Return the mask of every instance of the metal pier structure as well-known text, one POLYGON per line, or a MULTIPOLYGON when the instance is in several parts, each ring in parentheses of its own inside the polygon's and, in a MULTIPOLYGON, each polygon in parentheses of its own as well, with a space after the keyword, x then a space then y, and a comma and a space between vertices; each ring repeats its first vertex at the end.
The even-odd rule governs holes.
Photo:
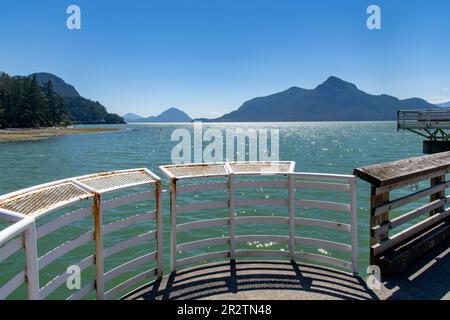
POLYGON ((423 153, 428 154, 432 154, 446 151, 450 151, 450 108, 444 108, 440 109, 416 110, 401 110, 397 112, 397 130, 407 130, 426 138, 423 142, 423 153))

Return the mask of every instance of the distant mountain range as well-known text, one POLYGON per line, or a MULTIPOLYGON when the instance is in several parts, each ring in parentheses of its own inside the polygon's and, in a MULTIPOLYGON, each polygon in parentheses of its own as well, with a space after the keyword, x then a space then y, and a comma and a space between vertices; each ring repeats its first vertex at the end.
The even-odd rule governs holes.
POLYGON ((396 111, 402 109, 432 109, 438 107, 420 98, 413 98, 402 100, 386 94, 378 95, 369 94, 359 89, 353 84, 333 76, 313 89, 305 89, 297 87, 293 87, 282 92, 263 97, 254 98, 246 102, 238 109, 215 119, 201 119, 202 121, 219 122, 243 122, 296 121, 359 121, 382 120, 396 120, 396 111))
POLYGON ((156 123, 169 122, 173 123, 186 122, 191 122, 192 118, 184 112, 177 108, 173 107, 166 110, 157 116, 143 117, 133 113, 128 113, 123 116, 124 120, 128 122, 151 123, 156 123))
POLYGON ((80 95, 75 88, 56 75, 49 73, 35 73, 28 76, 29 77, 35 76, 40 86, 44 86, 48 81, 52 82, 54 91, 64 99, 66 109, 69 114, 71 119, 74 123, 85 124, 121 124, 125 123, 124 119, 116 114, 108 113, 107 109, 99 102, 90 100, 80 96, 80 95))
POLYGON ((450 108, 450 101, 448 102, 436 104, 437 106, 445 108, 450 108))

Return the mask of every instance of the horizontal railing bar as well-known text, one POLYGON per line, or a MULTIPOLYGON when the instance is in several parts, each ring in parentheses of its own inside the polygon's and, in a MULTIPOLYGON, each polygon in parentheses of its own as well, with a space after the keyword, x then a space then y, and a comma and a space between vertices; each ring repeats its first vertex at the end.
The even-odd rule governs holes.
POLYGON ((0 219, 5 220, 9 222, 15 223, 27 217, 26 215, 9 210, 2 208, 0 208, 0 219))
POLYGON ((181 194, 195 192, 204 191, 219 190, 223 190, 228 189, 228 183, 226 182, 217 182, 213 183, 206 183, 190 185, 181 186, 177 186, 177 194, 181 194))
POLYGON ((241 250, 236 250, 236 257, 270 257, 287 258, 289 255, 289 251, 274 250, 260 249, 262 250, 254 249, 249 249, 247 250, 243 249, 239 249, 241 250))
POLYGON ((25 282, 26 278, 26 271, 24 270, 19 273, 9 280, 6 284, 1 287, 0 288, 0 300, 4 300, 12 293, 22 284, 25 282))
POLYGON ((296 180, 298 179, 325 180, 329 180, 344 181, 349 182, 356 178, 352 175, 332 174, 312 173, 296 172, 292 172, 294 173, 290 173, 290 175, 294 176, 296 180))
POLYGON ((15 253, 20 250, 24 248, 23 238, 21 235, 21 237, 11 240, 5 245, 4 246, 0 248, 0 263, 2 262, 15 253))
POLYGON ((288 224, 289 222, 289 218, 287 217, 273 216, 250 216, 248 217, 237 217, 236 220, 236 224, 288 224))
POLYGON ((318 248, 322 248, 336 250, 349 253, 352 251, 352 246, 350 245, 345 244, 337 242, 326 240, 313 238, 301 237, 296 237, 295 239, 296 244, 297 244, 310 247, 318 248))
POLYGON ((193 264, 197 263, 197 262, 210 260, 224 258, 229 258, 229 254, 230 255, 228 251, 222 251, 220 252, 216 252, 198 255, 182 259, 177 261, 176 265, 181 267, 181 266, 193 264))
POLYGON ((447 189, 450 185, 450 181, 444 183, 433 186, 412 194, 396 199, 375 208, 374 212, 374 216, 378 216, 384 213, 402 206, 415 201, 447 189))
POLYGON ((208 201, 189 204, 185 205, 177 206, 177 213, 181 214, 181 213, 197 211, 205 210, 210 209, 221 209, 228 208, 229 203, 225 200, 218 200, 216 201, 208 201))
POLYGON ((236 177, 240 178, 238 177, 258 176, 262 176, 279 177, 285 177, 289 175, 289 172, 281 171, 249 171, 247 172, 235 172, 233 173, 236 177))
POLYGON ((156 258, 157 253, 156 252, 152 252, 137 258, 129 261, 117 267, 116 267, 109 271, 104 274, 104 280, 105 282, 109 281, 118 276, 128 271, 133 268, 143 264, 144 263, 155 260, 156 258))
POLYGON ((375 236, 395 228, 404 224, 424 214, 428 213, 433 210, 437 209, 445 205, 448 199, 444 198, 445 199, 439 199, 426 204, 410 211, 402 215, 391 220, 390 222, 383 225, 378 225, 372 228, 375 236))
POLYGON ((372 246, 374 256, 377 255, 387 250, 410 237, 422 231, 428 227, 444 219, 450 215, 450 209, 446 209, 446 210, 439 212, 424 220, 400 232, 379 243, 372 246))
POLYGON ((300 181, 295 183, 295 188, 304 189, 313 189, 324 190, 342 192, 349 192, 350 190, 350 185, 348 184, 341 183, 319 182, 300 181))
POLYGON ((95 281, 93 281, 91 282, 79 290, 75 293, 70 296, 69 296, 67 300, 79 300, 82 298, 95 290, 95 281))
POLYGON ((219 218, 215 219, 204 220, 192 222, 177 225, 176 230, 178 232, 183 232, 201 228, 205 228, 212 227, 228 225, 229 223, 229 218, 219 218))
POLYGON ((296 257, 297 257, 301 260, 309 260, 322 263, 328 264, 333 266, 340 267, 345 269, 352 270, 352 263, 344 260, 332 257, 317 254, 302 252, 296 252, 296 257))
POLYGON ((238 199, 240 200, 236 200, 236 205, 237 207, 242 206, 288 206, 288 200, 286 199, 238 199))
POLYGON ((237 243, 252 242, 257 242, 255 241, 262 242, 271 242, 284 243, 288 243, 289 241, 289 236, 273 235, 241 235, 235 237, 237 243))
POLYGON ((110 299, 116 296, 120 293, 138 283, 143 280, 150 278, 156 275, 157 275, 157 268, 155 268, 141 273, 119 284, 105 293, 105 299, 109 300, 110 299))
POLYGON ((378 195, 383 194, 396 189, 402 188, 402 187, 418 183, 425 180, 430 180, 430 179, 438 177, 443 176, 450 172, 450 167, 449 169, 437 171, 438 172, 434 172, 409 179, 390 185, 376 188, 375 195, 378 195))
POLYGON ((64 215, 57 218, 41 226, 36 229, 36 233, 37 239, 39 239, 49 234, 54 231, 59 229, 81 219, 92 215, 92 210, 91 206, 86 208, 83 208, 64 215))
POLYGON ((141 202, 146 201, 150 201, 154 199, 155 199, 155 192, 153 191, 146 191, 138 193, 137 193, 118 198, 113 199, 102 202, 102 210, 108 210, 112 209, 131 203, 141 202))
POLYGON ((90 231, 73 240, 68 241, 51 250, 40 257, 38 259, 39 270, 44 268, 51 263, 65 254, 79 247, 88 243, 89 242, 94 240, 94 231, 90 231))
POLYGON ((110 223, 103 226, 103 235, 109 234, 110 233, 130 226, 137 223, 149 221, 154 220, 156 217, 156 213, 157 212, 153 211, 152 212, 142 213, 144 214, 139 214, 124 218, 110 223))
POLYGON ((295 221, 297 225, 309 226, 313 227, 317 227, 331 229, 338 231, 351 232, 351 226, 352 225, 343 223, 315 219, 303 218, 296 218, 295 221))
POLYGON ((313 208, 318 209, 329 210, 345 212, 350 212, 350 204, 341 203, 328 201, 310 200, 306 200, 300 199, 302 200, 296 200, 295 203, 296 205, 301 206, 305 208, 313 208))
POLYGON ((274 180, 263 180, 259 181, 255 180, 257 181, 236 181, 235 186, 237 188, 245 188, 249 187, 262 188, 273 188, 278 189, 287 188, 288 186, 288 182, 286 181, 274 180))
POLYGON ((229 243, 229 237, 219 237, 217 238, 211 238, 194 241, 181 244, 178 244, 176 248, 177 252, 182 251, 186 251, 200 248, 208 246, 211 246, 224 245, 229 243))
MULTIPOLYGON (((64 284, 71 274, 65 272, 57 276, 47 283, 44 287, 40 289, 40 299, 44 299, 58 288, 63 284, 64 284)), ((80 271, 84 270, 94 264, 94 256, 92 255, 87 257, 78 263, 77 264, 77 265, 80 269, 80 271)))
POLYGON ((21 234, 33 224, 35 220, 31 217, 27 217, 11 225, 0 231, 0 245, 21 234))
POLYGON ((146 242, 152 240, 156 238, 156 231, 152 231, 132 237, 131 238, 116 244, 106 248, 103 250, 103 254, 104 258, 106 258, 118 253, 126 249, 146 242))

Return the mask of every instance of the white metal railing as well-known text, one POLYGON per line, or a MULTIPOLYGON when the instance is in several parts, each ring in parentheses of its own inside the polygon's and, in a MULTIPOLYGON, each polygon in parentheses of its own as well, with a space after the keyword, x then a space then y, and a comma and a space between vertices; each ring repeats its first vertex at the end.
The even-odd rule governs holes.
MULTIPOLYGON (((215 259, 236 259, 248 257, 264 257, 316 262, 357 272, 357 214, 355 177, 350 175, 338 175, 294 172, 294 162, 264 162, 242 163, 193 164, 162 166, 161 170, 170 178, 170 258, 172 271, 177 271, 180 267, 215 259), (187 242, 177 241, 177 232, 194 232, 199 229, 221 227, 229 231, 219 236, 187 242), (240 234, 239 229, 249 225, 284 225, 288 231, 277 234, 240 234), (240 198, 241 189, 266 188, 284 194, 277 198, 240 198), (195 220, 193 215, 187 223, 177 223, 177 216, 185 216, 189 212, 214 212, 221 209, 226 216, 195 220), (237 208, 274 208, 283 214, 266 216, 262 215, 236 216, 237 208), (344 196, 345 201, 335 202, 307 198, 307 190, 318 190, 326 195, 330 192, 336 192, 344 196), (273 242, 287 246, 288 250, 242 248, 246 242, 273 242), (208 199, 204 202, 192 201, 192 192, 202 193, 211 191, 222 192, 223 198, 208 199), (303 248, 317 248, 338 251, 350 257, 349 261, 309 251, 303 248), (326 240, 327 230, 337 231, 350 235, 349 243, 326 240), (307 227, 323 228, 322 237, 307 237, 303 230, 307 227), (322 214, 331 210, 349 219, 348 223, 332 221, 333 217, 322 214), (320 211, 321 217, 308 217, 301 214, 309 208, 320 211), (177 251, 192 253, 195 249, 203 252, 178 259, 177 251), (225 250, 212 252, 203 248, 221 246, 225 250), (176 205, 179 195, 190 203, 176 205), (190 185, 183 185, 179 180, 187 181, 190 185)), ((96 299, 110 299, 124 294, 137 285, 156 276, 163 277, 163 247, 162 192, 161 179, 147 169, 134 169, 90 175, 57 181, 19 191, 0 197, 0 218, 13 224, 0 231, 0 266, 22 251, 24 258, 20 268, 16 266, 9 279, 0 282, 0 300, 8 297, 26 283, 28 299, 46 299, 65 283, 69 275, 65 272, 52 274, 53 279, 43 281, 43 276, 53 272, 46 268, 81 247, 91 244, 93 249, 86 256, 78 257, 75 263, 83 272, 88 269, 94 271, 89 281, 67 298, 78 299, 95 294, 96 299), (108 269, 104 265, 113 255, 126 252, 128 248, 151 243, 155 243, 155 251, 146 250, 137 257, 126 257, 122 264, 108 269), (105 244, 105 237, 116 231, 135 225, 140 225, 151 220, 155 226, 139 234, 105 244), (57 235, 63 227, 77 225, 84 221, 89 227, 88 231, 75 228, 78 233, 75 238, 57 244, 57 235), (143 203, 138 212, 130 213, 122 206, 143 203), (51 237, 52 250, 39 244, 47 235, 51 237), (143 272, 129 276, 123 274, 138 267, 145 268, 143 272), (108 214, 114 211, 118 217, 108 214), (151 268, 149 262, 154 263, 155 267, 151 268)))
POLYGON ((399 110, 397 113, 397 125, 398 129, 450 129, 450 108, 437 108, 439 109, 409 110, 399 110))
POLYGON ((294 163, 266 162, 262 163, 254 162, 252 168, 240 168, 240 163, 190 164, 159 167, 171 181, 170 209, 171 227, 171 270, 176 272, 179 267, 213 259, 231 259, 256 256, 282 258, 301 261, 305 260, 322 263, 336 267, 347 269, 356 274, 358 258, 356 180, 355 176, 349 175, 306 173, 294 172, 294 163), (297 235, 297 226, 322 227, 325 235, 327 229, 351 234, 349 244, 317 238, 310 238, 297 235), (203 239, 185 243, 178 243, 176 233, 217 226, 228 226, 228 234, 220 237, 203 239), (275 235, 241 235, 236 233, 237 226, 246 224, 283 224, 289 227, 289 234, 275 235), (235 191, 242 187, 259 188, 273 188, 286 190, 288 194, 287 198, 275 199, 238 199, 235 191), (228 191, 227 199, 203 202, 193 202, 183 205, 177 205, 177 195, 208 190, 219 190, 228 191), (298 212, 307 208, 336 211, 347 214, 349 223, 344 223, 310 218, 298 217, 298 212), (212 209, 228 209, 230 216, 178 224, 177 217, 186 213, 212 209), (286 216, 256 216, 236 217, 236 207, 286 207, 286 216), (307 189, 330 191, 347 194, 348 201, 344 203, 298 198, 307 189), (289 245, 289 251, 259 249, 253 250, 237 249, 237 244, 254 241, 283 243, 289 245), (352 258, 348 261, 324 255, 296 250, 301 246, 335 250, 350 254, 352 258), (179 251, 185 252, 212 246, 226 246, 227 250, 206 253, 181 259, 177 258, 179 251), (277 180, 238 181, 246 177, 275 177, 277 180), (223 179, 210 183, 192 183, 194 180, 209 178, 223 179), (190 185, 178 186, 180 180, 191 181, 190 185), (271 170, 276 167, 283 170, 271 170))
POLYGON ((44 285, 40 286, 40 275, 44 268, 77 249, 90 243, 94 243, 94 252, 75 263, 82 271, 95 266, 95 279, 73 294, 67 299, 80 299, 94 291, 97 299, 108 299, 124 293, 129 288, 145 279, 155 276, 162 276, 163 272, 161 187, 160 179, 147 169, 133 169, 90 175, 62 180, 26 189, 0 197, 0 219, 15 223, 0 232, 0 265, 15 254, 24 249, 25 256, 23 268, 17 275, 13 276, 5 283, 0 283, 0 300, 6 298, 18 289, 24 282, 28 286, 28 299, 44 299, 65 283, 69 276, 66 272, 58 274, 44 285), (58 231, 62 228, 89 218, 91 216, 91 230, 57 246, 39 256, 38 254, 39 240, 58 231), (154 238, 156 242, 156 250, 128 261, 106 272, 104 263, 106 258, 132 247, 146 243, 154 238), (144 221, 155 221, 155 229, 115 243, 107 247, 104 243, 104 235, 144 221), (138 202, 148 204, 153 210, 106 223, 103 220, 106 213, 111 209, 138 202), (105 284, 133 268, 151 261, 156 261, 156 267, 123 281, 105 292, 105 284), (69 209, 74 205, 80 205, 87 202, 91 206, 79 208, 57 216, 49 221, 43 219, 51 213, 60 212, 64 207, 69 209), (140 192, 106 200, 102 199, 107 195, 116 196, 118 191, 122 193, 129 189, 135 190, 143 188, 140 192), (149 185, 152 189, 148 190, 149 185))

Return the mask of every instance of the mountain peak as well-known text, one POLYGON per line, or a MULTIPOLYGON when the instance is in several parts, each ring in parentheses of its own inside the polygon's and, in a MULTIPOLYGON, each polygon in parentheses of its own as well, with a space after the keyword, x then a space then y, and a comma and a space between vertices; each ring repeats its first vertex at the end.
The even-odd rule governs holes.
POLYGON ((52 81, 53 86, 56 93, 63 97, 68 98, 79 98, 80 94, 77 91, 72 85, 68 84, 61 78, 53 74, 45 72, 38 73, 34 73, 28 76, 32 77, 35 76, 39 84, 42 85, 48 82, 48 81, 52 81))
POLYGON ((354 84, 343 80, 339 78, 334 76, 330 76, 327 80, 317 87, 331 87, 339 89, 350 89, 357 90, 358 88, 354 84))
POLYGON ((415 98, 403 100, 387 95, 375 95, 369 94, 359 89, 354 84, 332 76, 314 89, 309 90, 293 87, 281 92, 267 96, 248 100, 238 109, 210 121, 225 122, 233 122, 292 121, 370 121, 394 120, 396 116, 396 110, 401 110, 438 108, 424 100, 415 98))
POLYGON ((129 121, 140 122, 191 122, 192 118, 184 112, 178 108, 174 107, 172 107, 164 111, 157 116, 152 116, 145 118, 136 118, 129 121))

